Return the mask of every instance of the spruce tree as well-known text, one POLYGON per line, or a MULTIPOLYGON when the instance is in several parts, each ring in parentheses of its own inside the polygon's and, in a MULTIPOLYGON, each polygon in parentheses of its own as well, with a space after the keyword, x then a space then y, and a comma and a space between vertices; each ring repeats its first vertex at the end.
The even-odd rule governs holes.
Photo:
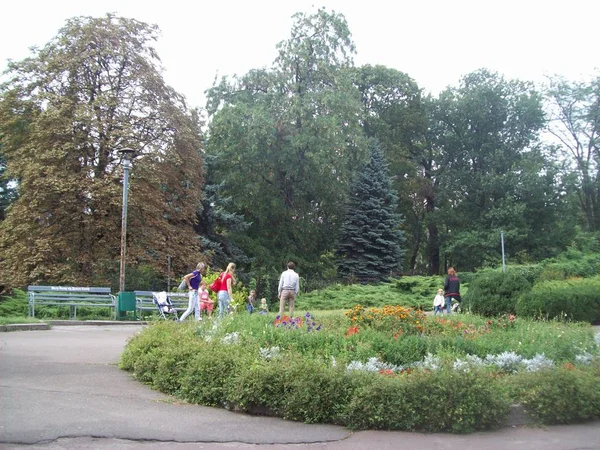
POLYGON ((370 145, 371 154, 370 161, 360 173, 352 188, 345 221, 341 229, 341 236, 336 253, 339 259, 338 272, 342 277, 355 278, 362 282, 376 282, 386 279, 391 273, 400 269, 404 252, 404 234, 399 228, 401 217, 396 211, 398 197, 393 191, 386 161, 377 141, 373 140, 370 145))

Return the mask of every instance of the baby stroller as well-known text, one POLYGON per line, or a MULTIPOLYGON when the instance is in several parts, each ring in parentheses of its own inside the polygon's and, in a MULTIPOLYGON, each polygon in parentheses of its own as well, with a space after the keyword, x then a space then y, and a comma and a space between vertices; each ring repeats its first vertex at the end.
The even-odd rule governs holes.
POLYGON ((168 315, 173 317, 170 317, 174 320, 178 320, 178 314, 176 309, 174 308, 170 299, 166 292, 152 292, 153 302, 157 307, 160 315, 163 319, 167 320, 168 315))

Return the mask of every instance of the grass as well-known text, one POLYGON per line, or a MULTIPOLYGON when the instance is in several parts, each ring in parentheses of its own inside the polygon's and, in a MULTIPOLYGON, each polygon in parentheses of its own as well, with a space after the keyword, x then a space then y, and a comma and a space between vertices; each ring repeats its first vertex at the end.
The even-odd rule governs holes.
POLYGON ((39 319, 19 316, 18 316, 7 316, 3 317, 0 317, 0 325, 22 324, 35 323, 40 323, 44 322, 40 320, 39 319))

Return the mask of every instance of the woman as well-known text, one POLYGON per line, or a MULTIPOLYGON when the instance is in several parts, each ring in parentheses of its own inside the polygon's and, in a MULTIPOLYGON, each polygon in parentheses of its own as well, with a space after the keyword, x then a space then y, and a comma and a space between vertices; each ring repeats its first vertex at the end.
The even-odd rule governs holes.
POLYGON ((234 275, 235 269, 236 267, 234 263, 229 263, 225 271, 219 275, 220 281, 220 286, 217 295, 218 302, 219 308, 219 319, 223 317, 227 313, 230 302, 233 299, 232 290, 233 283, 235 282, 234 275))
POLYGON ((447 314, 450 314, 451 310, 452 302, 452 298, 456 299, 459 304, 462 300, 460 294, 460 281, 458 277, 454 268, 450 267, 447 273, 448 275, 445 281, 444 288, 447 314))
POLYGON ((200 315, 200 311, 198 295, 198 289, 202 280, 202 274, 204 274, 206 270, 206 265, 202 262, 197 265, 196 270, 184 276, 184 280, 189 290, 188 295, 189 302, 188 307, 179 320, 180 322, 186 319, 189 314, 194 310, 196 322, 197 321, 201 320, 200 315))

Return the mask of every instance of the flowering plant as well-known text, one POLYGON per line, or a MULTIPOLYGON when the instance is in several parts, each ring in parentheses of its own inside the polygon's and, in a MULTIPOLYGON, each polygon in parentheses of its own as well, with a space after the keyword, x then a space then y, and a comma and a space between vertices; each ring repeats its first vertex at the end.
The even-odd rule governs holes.
POLYGON ((417 310, 412 308, 395 305, 390 305, 379 308, 373 308, 367 309, 360 305, 355 306, 345 313, 353 325, 358 325, 362 324, 378 330, 387 331, 391 331, 394 333, 419 334, 423 332, 423 324, 425 320, 425 315, 423 311, 417 310))
POLYGON ((291 317, 286 315, 282 316, 277 315, 274 322, 274 326, 278 328, 293 329, 302 329, 305 324, 307 332, 316 331, 320 331, 321 325, 317 325, 309 312, 308 312, 302 317, 291 317))

